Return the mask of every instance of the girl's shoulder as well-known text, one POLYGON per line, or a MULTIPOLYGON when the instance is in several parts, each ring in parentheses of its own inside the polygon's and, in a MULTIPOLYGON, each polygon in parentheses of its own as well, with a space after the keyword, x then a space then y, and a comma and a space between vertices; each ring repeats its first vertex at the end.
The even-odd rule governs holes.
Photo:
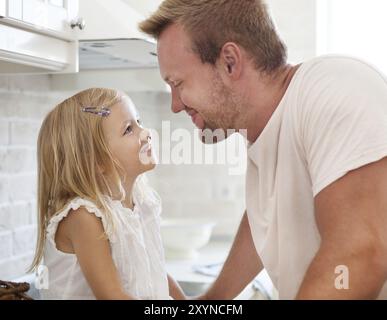
POLYGON ((64 219, 71 213, 76 213, 82 211, 81 209, 85 210, 89 213, 94 215, 102 220, 102 223, 106 233, 108 234, 110 227, 105 215, 103 212, 93 201, 79 197, 77 197, 68 201, 66 205, 59 211, 55 215, 51 217, 48 223, 46 230, 46 236, 49 241, 55 241, 55 235, 57 231, 59 225, 62 221, 64 219))
POLYGON ((102 211, 93 201, 79 197, 75 197, 67 202, 64 207, 55 214, 50 220, 50 222, 58 222, 62 220, 69 215, 70 212, 83 208, 85 209, 90 213, 96 214, 95 215, 100 218, 103 218, 103 214, 102 211))

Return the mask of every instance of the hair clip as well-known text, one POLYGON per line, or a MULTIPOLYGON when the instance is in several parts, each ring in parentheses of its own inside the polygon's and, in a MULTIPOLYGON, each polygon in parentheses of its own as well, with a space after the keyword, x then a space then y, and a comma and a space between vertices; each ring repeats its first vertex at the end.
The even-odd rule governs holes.
POLYGON ((82 107, 82 112, 90 113, 104 117, 105 117, 109 116, 111 112, 108 108, 104 107, 103 107, 100 109, 98 109, 94 107, 84 107, 83 109, 82 107))

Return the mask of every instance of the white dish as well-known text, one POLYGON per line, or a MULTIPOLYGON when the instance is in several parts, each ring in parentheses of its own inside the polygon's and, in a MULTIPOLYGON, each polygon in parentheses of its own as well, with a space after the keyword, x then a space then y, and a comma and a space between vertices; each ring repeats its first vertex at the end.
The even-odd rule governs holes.
POLYGON ((198 254, 197 250, 207 245, 211 237, 213 229, 216 224, 213 222, 181 218, 179 219, 167 219, 162 221, 161 226, 161 234, 166 254, 167 259, 194 259, 198 254))

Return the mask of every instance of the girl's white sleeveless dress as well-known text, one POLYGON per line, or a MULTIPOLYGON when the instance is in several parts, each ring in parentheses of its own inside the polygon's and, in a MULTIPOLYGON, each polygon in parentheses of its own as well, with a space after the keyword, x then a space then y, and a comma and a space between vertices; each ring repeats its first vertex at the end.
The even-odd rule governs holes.
POLYGON ((56 248, 55 239, 55 233, 61 220, 65 218, 70 211, 83 207, 89 212, 100 218, 110 243, 113 260, 120 276, 123 287, 126 293, 130 294, 140 299, 165 300, 170 299, 165 261, 160 232, 161 201, 156 193, 152 190, 152 194, 147 196, 147 200, 134 196, 135 206, 133 210, 123 207, 121 202, 107 198, 113 210, 112 215, 114 222, 114 230, 108 223, 104 215, 93 202, 78 197, 69 202, 63 210, 50 219, 47 230, 47 237, 44 252, 43 264, 48 272, 48 289, 39 290, 43 299, 64 299, 79 300, 96 299, 83 274, 75 254, 63 253, 56 248))

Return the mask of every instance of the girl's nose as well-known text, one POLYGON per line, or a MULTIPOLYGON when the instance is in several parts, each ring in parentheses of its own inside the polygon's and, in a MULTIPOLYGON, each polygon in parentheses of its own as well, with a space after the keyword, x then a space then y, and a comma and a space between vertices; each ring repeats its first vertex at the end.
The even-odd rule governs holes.
POLYGON ((151 139, 151 134, 150 130, 146 129, 141 130, 140 139, 143 143, 144 142, 150 143, 152 138, 151 139))

